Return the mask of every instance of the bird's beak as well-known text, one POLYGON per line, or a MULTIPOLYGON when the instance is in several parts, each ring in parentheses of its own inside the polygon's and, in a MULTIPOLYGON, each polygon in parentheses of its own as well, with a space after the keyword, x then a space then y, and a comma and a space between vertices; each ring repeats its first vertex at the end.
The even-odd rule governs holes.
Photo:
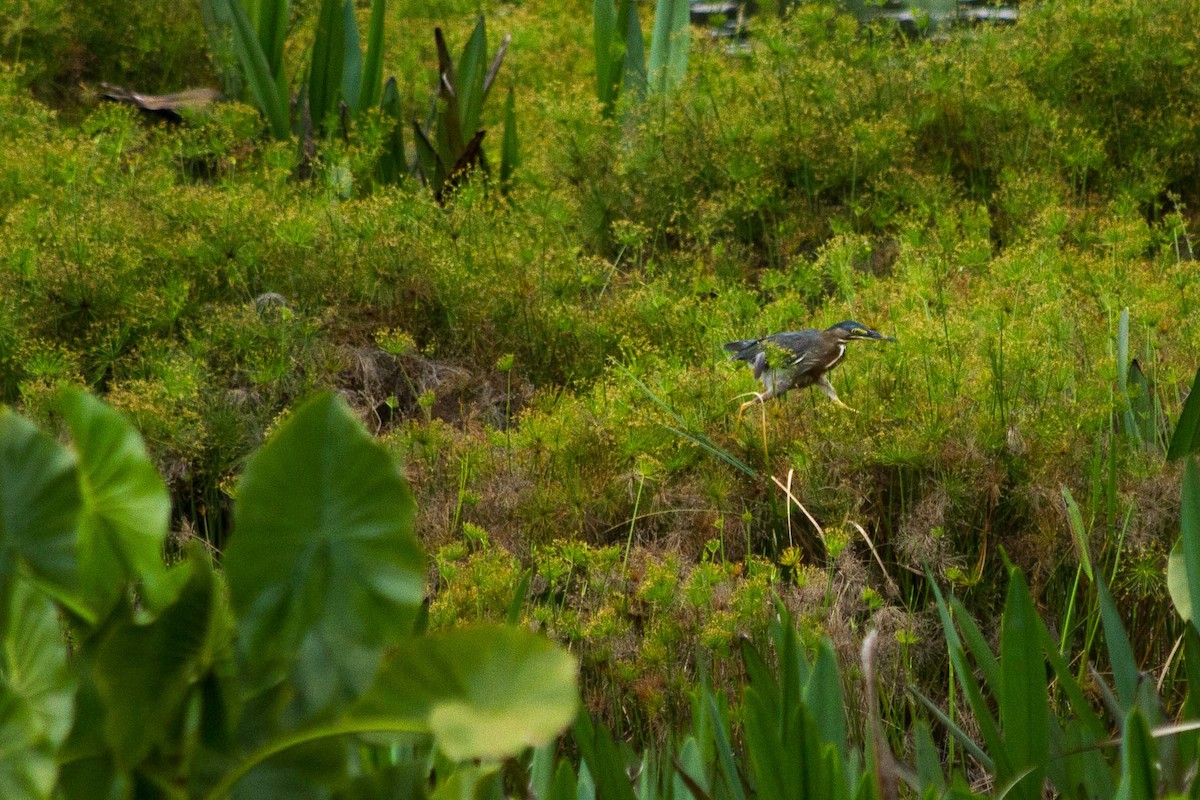
POLYGON ((866 338, 891 342, 898 342, 895 338, 890 336, 886 336, 877 331, 869 330, 866 338))

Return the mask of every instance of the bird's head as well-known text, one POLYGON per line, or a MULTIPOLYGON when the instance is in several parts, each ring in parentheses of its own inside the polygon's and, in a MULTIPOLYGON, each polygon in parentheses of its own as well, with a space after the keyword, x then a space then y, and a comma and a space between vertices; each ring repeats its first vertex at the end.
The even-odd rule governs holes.
POLYGON ((896 342, 894 337, 886 336, 859 323, 851 320, 847 320, 836 324, 827 329, 827 332, 832 333, 838 337, 841 342, 866 339, 896 342))

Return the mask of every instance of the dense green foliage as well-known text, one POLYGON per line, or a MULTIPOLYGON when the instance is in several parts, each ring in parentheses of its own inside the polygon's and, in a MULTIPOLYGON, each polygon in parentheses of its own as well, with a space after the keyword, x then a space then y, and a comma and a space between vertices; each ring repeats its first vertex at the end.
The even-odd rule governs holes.
POLYGON ((514 628, 479 626, 426 635, 414 629, 426 587, 422 555, 413 534, 414 502, 394 463, 338 400, 322 395, 297 408, 247 464, 235 509, 236 531, 217 574, 205 547, 193 542, 184 559, 166 568, 161 555, 169 511, 167 495, 137 434, 116 412, 78 390, 66 391, 59 406, 74 446, 69 449, 10 410, 0 412, 0 748, 0 792, 6 800, 119 798, 332 797, 366 797, 354 785, 377 777, 360 753, 366 735, 373 744, 429 752, 431 740, 446 758, 496 760, 552 740, 576 715, 575 661, 539 636, 514 628))
MULTIPOLYGON (((597 52, 592 1, 484 5, 490 29, 513 34, 496 91, 510 91, 522 149, 505 196, 482 171, 439 204, 395 166, 418 158, 411 136, 396 137, 398 121, 427 120, 437 83, 436 26, 457 54, 477 26, 477 3, 412 0, 387 4, 384 109, 317 143, 311 181, 296 181, 297 143, 270 141, 256 109, 233 102, 172 128, 76 96, 77 77, 166 90, 206 78, 200 13, 175 15, 153 36, 148 3, 123 3, 136 34, 108 44, 69 0, 10 3, 0 45, 23 65, 0 72, 0 305, 0 398, 45 424, 61 384, 90 386, 134 421, 173 497, 171 552, 192 534, 224 549, 245 460, 292 405, 315 389, 335 387, 404 465, 418 503, 417 530, 434 569, 431 625, 506 618, 524 575, 529 593, 517 611, 580 654, 584 700, 619 733, 657 741, 692 715, 687 697, 706 658, 718 689, 735 681, 740 636, 765 641, 773 591, 792 611, 808 646, 828 635, 844 657, 865 628, 877 627, 887 720, 923 713, 901 688, 913 681, 938 705, 962 701, 945 677, 945 659, 917 647, 935 623, 926 565, 989 630, 1006 599, 1002 552, 1021 567, 1064 652, 1106 664, 1100 596, 1084 590, 1100 574, 1123 614, 1138 667, 1174 676, 1180 625, 1170 603, 1164 564, 1179 531, 1178 474, 1163 452, 1198 361, 1200 293, 1191 235, 1200 194, 1200 73, 1188 4, 1067 0, 1024 7, 1018 25, 910 42, 881 27, 863 29, 828 3, 802 3, 783 20, 757 19, 749 56, 694 36, 684 78, 667 102, 599 91, 594 67, 621 47, 597 52), (735 398, 754 384, 723 361, 722 341, 850 318, 898 337, 897 347, 853 350, 831 378, 857 415, 844 414, 813 393, 792 393, 738 424, 735 398), (146 42, 162 43, 163 59, 129 55, 146 42)), ((285 74, 302 75, 321 4, 292 3, 285 74)), ((483 126, 499 131, 501 103, 483 107, 483 126)), ((1184 702, 1178 688, 1163 693, 1169 712, 1184 702)), ((640 29, 654 35, 649 3, 640 29)))

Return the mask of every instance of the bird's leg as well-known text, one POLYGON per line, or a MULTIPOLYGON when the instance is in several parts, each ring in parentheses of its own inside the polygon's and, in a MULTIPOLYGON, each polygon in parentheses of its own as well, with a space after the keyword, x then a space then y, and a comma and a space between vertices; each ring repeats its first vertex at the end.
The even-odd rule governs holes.
POLYGON ((815 382, 815 385, 837 405, 851 412, 857 413, 857 411, 844 403, 838 396, 835 389, 825 376, 823 376, 815 382))

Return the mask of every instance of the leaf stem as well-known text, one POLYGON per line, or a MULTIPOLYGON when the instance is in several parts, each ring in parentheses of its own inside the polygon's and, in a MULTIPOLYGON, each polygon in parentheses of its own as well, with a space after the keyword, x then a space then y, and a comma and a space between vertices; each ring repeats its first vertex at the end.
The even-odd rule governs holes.
POLYGON ((323 739, 353 734, 398 732, 428 732, 428 727, 422 722, 411 718, 384 717, 380 718, 345 719, 310 728, 289 733, 267 743, 251 753, 240 763, 223 776, 221 780, 204 796, 203 800, 225 800, 235 785, 252 769, 268 759, 284 751, 303 744, 323 739))

